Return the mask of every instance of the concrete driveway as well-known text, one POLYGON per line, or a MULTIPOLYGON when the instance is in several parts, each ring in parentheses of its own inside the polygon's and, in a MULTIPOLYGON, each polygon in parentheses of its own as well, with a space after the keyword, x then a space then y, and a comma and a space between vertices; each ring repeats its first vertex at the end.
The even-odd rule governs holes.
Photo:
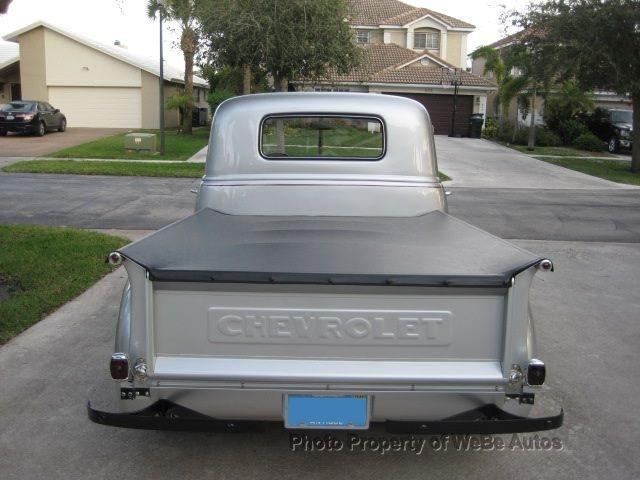
POLYGON ((634 189, 638 187, 622 185, 541 161, 511 149, 483 139, 457 138, 450 138, 446 136, 435 136, 439 168, 454 179, 446 185, 458 187, 487 188, 561 189, 634 189))
POLYGON ((77 145, 125 131, 121 129, 79 128, 69 128, 64 132, 49 132, 43 137, 39 137, 31 135, 11 134, 5 137, 0 137, 0 157, 35 157, 50 154, 59 150, 77 145))
MULTIPOLYGON (((634 286, 640 282, 640 245, 521 241, 517 244, 555 260, 556 273, 537 276, 532 289, 532 308, 536 323, 540 356, 549 365, 549 391, 544 393, 549 400, 565 407, 565 424, 561 429, 539 435, 560 438, 564 447, 562 451, 434 451, 429 448, 420 456, 410 453, 290 452, 288 432, 276 427, 263 434, 223 434, 141 431, 112 428, 93 424, 86 418, 85 403, 87 391, 97 379, 108 377, 107 361, 112 349, 120 293, 125 281, 125 273, 121 268, 73 301, 0 349, 0 478, 5 479, 110 479, 120 477, 179 479, 225 478, 240 479, 412 478, 448 479, 481 477, 495 479, 566 479, 639 478, 640 462, 636 452, 640 418, 635 413, 640 407, 640 384, 634 380, 640 364, 636 349, 640 332, 637 316, 640 295, 634 286)), ((377 427, 365 435, 378 436, 386 434, 377 427)), ((347 441, 345 434, 335 433, 341 439, 347 441)))

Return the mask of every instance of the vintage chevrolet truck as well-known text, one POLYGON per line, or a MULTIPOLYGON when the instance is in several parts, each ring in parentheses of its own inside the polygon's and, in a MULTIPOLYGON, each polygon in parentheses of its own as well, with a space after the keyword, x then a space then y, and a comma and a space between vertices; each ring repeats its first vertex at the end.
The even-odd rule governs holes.
POLYGON ((552 429, 562 425, 562 410, 532 417, 531 410, 545 378, 545 364, 536 357, 533 324, 529 309, 529 290, 534 274, 553 270, 551 261, 522 249, 447 214, 446 193, 439 179, 432 127, 426 108, 411 100, 387 95, 336 93, 289 93, 243 96, 224 102, 217 111, 212 125, 205 175, 198 190, 195 213, 109 255, 110 263, 124 265, 130 280, 123 293, 110 376, 93 388, 88 405, 89 416, 94 422, 121 427, 252 432, 276 421, 289 429, 365 429, 379 421, 391 432, 436 433, 505 433, 552 429))

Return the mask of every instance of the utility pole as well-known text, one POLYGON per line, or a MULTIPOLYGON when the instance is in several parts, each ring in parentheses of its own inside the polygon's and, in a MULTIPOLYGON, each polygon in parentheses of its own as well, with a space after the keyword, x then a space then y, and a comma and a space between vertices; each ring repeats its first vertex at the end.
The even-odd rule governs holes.
POLYGON ((160 70, 159 79, 159 112, 160 134, 160 155, 165 155, 165 129, 164 102, 165 104, 164 95, 164 71, 163 48, 163 13, 165 4, 165 0, 158 0, 159 8, 160 38, 160 59, 159 72, 160 70))

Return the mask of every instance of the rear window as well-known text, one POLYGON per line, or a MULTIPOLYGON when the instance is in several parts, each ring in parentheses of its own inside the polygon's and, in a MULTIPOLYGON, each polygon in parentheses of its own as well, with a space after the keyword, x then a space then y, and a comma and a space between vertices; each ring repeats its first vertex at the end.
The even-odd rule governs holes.
POLYGON ((268 159, 320 159, 343 160, 377 160, 383 157, 385 152, 385 133, 382 121, 375 117, 306 115, 302 116, 290 116, 271 116, 264 119, 262 123, 260 145, 261 155, 268 159))
POLYGON ((1 106, 1 111, 22 111, 26 112, 32 110, 35 104, 31 102, 11 102, 1 106))

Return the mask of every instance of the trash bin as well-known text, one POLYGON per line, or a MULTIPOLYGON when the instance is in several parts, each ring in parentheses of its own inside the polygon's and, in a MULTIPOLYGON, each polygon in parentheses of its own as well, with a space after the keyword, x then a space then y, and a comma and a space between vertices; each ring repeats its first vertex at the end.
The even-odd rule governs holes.
POLYGON ((471 115, 469 120, 470 128, 470 138, 481 138, 483 123, 484 125, 484 115, 481 113, 476 113, 471 115))

